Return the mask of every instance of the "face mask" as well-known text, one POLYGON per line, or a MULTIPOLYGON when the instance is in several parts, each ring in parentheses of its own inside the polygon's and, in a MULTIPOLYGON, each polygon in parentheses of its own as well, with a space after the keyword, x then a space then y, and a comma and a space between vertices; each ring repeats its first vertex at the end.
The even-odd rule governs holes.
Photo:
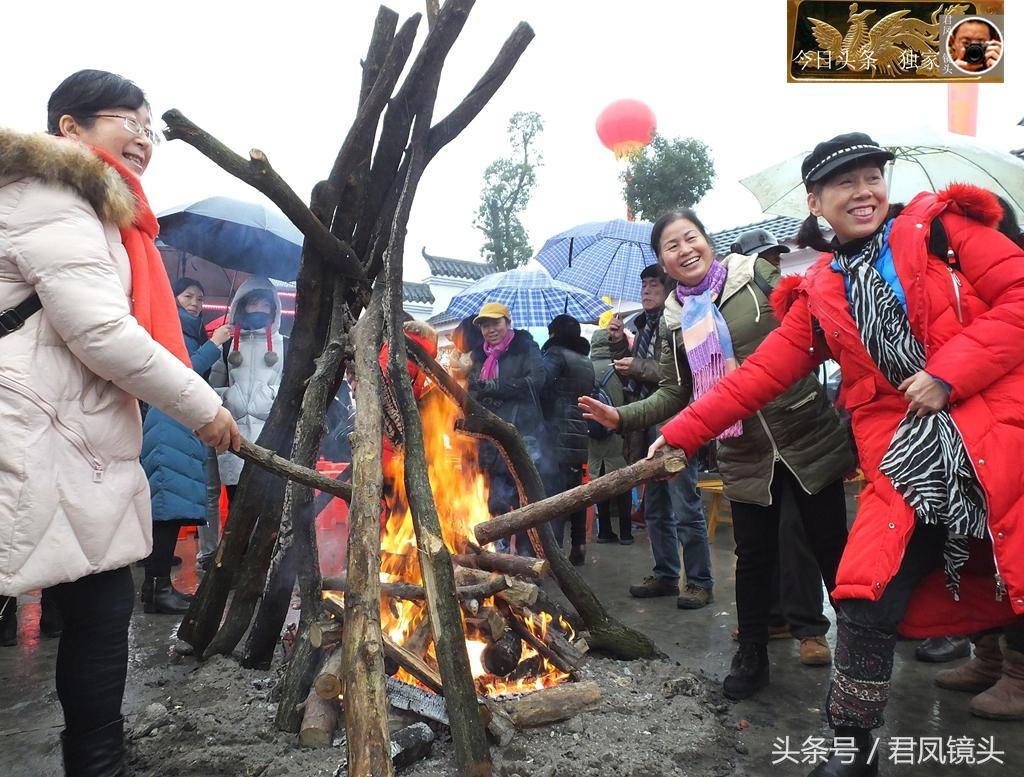
POLYGON ((239 314, 238 322, 242 329, 251 330, 263 329, 270 325, 273 321, 272 314, 261 312, 243 312, 239 314))

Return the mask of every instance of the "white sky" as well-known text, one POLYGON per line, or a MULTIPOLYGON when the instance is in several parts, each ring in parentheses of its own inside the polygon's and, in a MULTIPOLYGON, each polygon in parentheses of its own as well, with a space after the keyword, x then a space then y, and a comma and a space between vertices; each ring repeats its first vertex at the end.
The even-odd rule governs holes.
MULTIPOLYGON (((528 21, 537 34, 510 77, 470 127, 432 161, 416 197, 406 249, 406 280, 419 280, 428 272, 419 252, 477 260, 483 236, 472 227, 486 165, 507 152, 505 126, 513 111, 537 110, 546 124, 540 143, 544 158, 533 199, 523 218, 536 252, 547 237, 580 223, 624 217, 618 164, 598 140, 593 126, 600 110, 615 99, 632 96, 652 106, 662 135, 696 137, 711 145, 718 173, 716 186, 696 208, 711 231, 762 219, 757 202, 737 180, 838 133, 927 126, 942 131, 946 123, 946 85, 908 84, 786 84, 784 0, 737 0, 713 3, 684 0, 479 0, 445 67, 434 119, 447 114, 471 88, 518 21, 528 21)), ((214 1, 109 5, 21 0, 4 9, 4 62, 0 124, 27 131, 45 129, 45 104, 52 89, 71 72, 86 67, 108 69, 133 79, 146 90, 157 114, 175 106, 242 155, 257 146, 304 200, 316 181, 326 176, 355 111, 361 67, 378 4, 369 0, 214 1)), ((180 141, 160 146, 143 182, 155 210, 217 194, 253 199, 259 196, 180 141)), ((978 138, 1004 150, 1024 146, 1022 85, 1024 58, 1013 49, 1021 2, 1006 2, 1004 35, 1010 46, 1005 58, 1006 84, 981 86, 978 138)), ((387 4, 404 18, 423 9, 423 0, 394 0, 387 4)))

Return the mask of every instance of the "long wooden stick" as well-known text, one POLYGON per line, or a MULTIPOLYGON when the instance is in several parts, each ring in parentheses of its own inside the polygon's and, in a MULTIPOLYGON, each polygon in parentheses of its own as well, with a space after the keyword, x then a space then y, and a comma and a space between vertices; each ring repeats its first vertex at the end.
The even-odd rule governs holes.
POLYGON ((386 282, 385 309, 389 349, 387 373, 400 407, 405 439, 405 459, 404 480, 415 532, 420 568, 427 599, 439 670, 443 680, 458 773, 462 777, 490 777, 492 768, 484 721, 481 717, 470 666, 450 554, 444 542, 425 457, 422 423, 408 373, 406 343, 402 322, 402 277, 403 253, 412 201, 426 163, 427 141, 441 67, 450 44, 446 36, 460 28, 474 0, 446 0, 437 24, 427 37, 420 54, 436 46, 439 54, 426 71, 422 88, 416 99, 417 108, 411 146, 410 160, 384 256, 384 274, 386 282))
POLYGON ((475 525, 474 534, 479 543, 488 544, 498 539, 535 527, 625 492, 639 483, 673 474, 682 470, 686 464, 686 455, 672 448, 668 453, 656 455, 653 459, 645 459, 597 478, 588 483, 571 489, 543 500, 529 504, 488 521, 475 525))
POLYGON ((526 577, 535 582, 539 580, 549 572, 549 564, 546 560, 509 554, 484 551, 472 553, 458 554, 453 557, 453 561, 460 566, 469 567, 522 577, 526 577))
POLYGON ((382 305, 380 294, 376 292, 364 317, 355 327, 355 357, 361 397, 357 404, 353 450, 355 499, 349 516, 348 577, 352 584, 345 594, 345 628, 340 652, 343 656, 342 676, 346 705, 345 725, 349 748, 349 775, 392 775, 393 768, 389 753, 389 737, 380 612, 379 570, 380 566, 380 504, 382 485, 381 452, 381 412, 379 398, 379 369, 377 358, 381 343, 382 305))
POLYGON ((253 462, 264 469, 270 470, 289 479, 331 494, 350 503, 352 496, 352 486, 329 477, 317 471, 300 466, 281 456, 248 440, 243 439, 240 450, 236 454, 242 459, 253 462))

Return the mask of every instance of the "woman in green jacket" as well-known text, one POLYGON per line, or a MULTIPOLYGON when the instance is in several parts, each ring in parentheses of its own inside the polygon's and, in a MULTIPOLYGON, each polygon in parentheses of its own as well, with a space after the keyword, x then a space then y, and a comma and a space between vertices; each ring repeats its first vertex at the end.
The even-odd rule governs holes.
MULTIPOLYGON (((819 383, 811 376, 796 383, 763 410, 722 433, 718 441, 718 462, 726 496, 731 502, 736 550, 736 594, 740 644, 724 683, 724 694, 733 699, 747 698, 769 683, 767 647, 774 562, 778 555, 779 511, 784 490, 791 491, 827 588, 831 591, 847 534, 845 499, 842 476, 854 466, 850 441, 819 383)), ((732 253, 719 263, 704 226, 691 209, 680 209, 661 216, 652 229, 652 247, 667 274, 678 284, 665 303, 660 361, 661 381, 658 391, 643 401, 615 409, 584 396, 580 401, 585 416, 612 428, 624 430, 656 424, 676 414, 693 398, 699 397, 752 352, 777 325, 767 293, 779 280, 779 270, 764 259, 732 253)))

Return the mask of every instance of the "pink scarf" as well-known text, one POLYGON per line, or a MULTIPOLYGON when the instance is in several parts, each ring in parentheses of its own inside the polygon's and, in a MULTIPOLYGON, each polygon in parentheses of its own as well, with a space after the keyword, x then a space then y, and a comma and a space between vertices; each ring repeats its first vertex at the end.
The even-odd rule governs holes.
POLYGON ((486 343, 483 344, 483 349, 486 357, 481 369, 479 378, 482 380, 493 380, 498 378, 498 364, 501 357, 507 350, 511 343, 514 337, 515 331, 510 328, 503 340, 493 346, 486 343))
MULTIPOLYGON (((714 260, 706 275, 699 285, 689 287, 679 283, 676 288, 676 296, 682 307, 681 320, 682 338, 692 377, 693 399, 698 399, 709 392, 726 374, 736 369, 737 365, 731 338, 726 321, 714 303, 723 291, 727 275, 726 266, 714 260)), ((738 421, 718 435, 718 440, 742 436, 742 421, 738 421)))

